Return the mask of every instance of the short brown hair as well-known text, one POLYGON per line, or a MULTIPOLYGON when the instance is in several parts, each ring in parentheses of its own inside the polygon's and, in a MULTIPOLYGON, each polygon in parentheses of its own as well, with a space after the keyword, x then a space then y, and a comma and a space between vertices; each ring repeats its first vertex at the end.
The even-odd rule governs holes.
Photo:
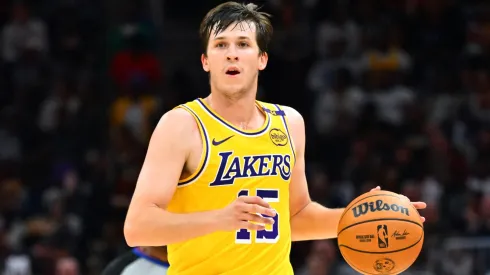
POLYGON ((207 54, 207 48, 211 33, 213 30, 215 35, 221 32, 227 28, 233 23, 238 24, 244 22, 251 22, 255 24, 256 30, 256 40, 261 54, 267 52, 269 43, 272 37, 273 29, 272 25, 269 19, 270 15, 266 13, 258 11, 257 5, 251 3, 247 4, 243 4, 230 1, 217 6, 208 12, 201 23, 199 32, 203 48, 203 53, 207 54))

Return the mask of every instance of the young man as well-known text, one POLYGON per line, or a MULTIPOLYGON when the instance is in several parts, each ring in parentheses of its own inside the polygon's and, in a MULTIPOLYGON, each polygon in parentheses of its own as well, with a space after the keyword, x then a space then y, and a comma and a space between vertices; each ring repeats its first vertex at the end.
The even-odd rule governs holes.
POLYGON ((102 275, 138 275, 142 274, 147 275, 166 275, 169 266, 167 256, 167 250, 165 246, 161 247, 144 247, 134 248, 129 252, 118 257, 109 263, 102 273, 102 275))
MULTIPOLYGON (((256 101, 258 73, 265 69, 268 61, 267 46, 272 36, 272 27, 266 14, 257 11, 255 5, 227 2, 211 10, 202 21, 200 32, 204 47, 201 59, 203 69, 209 74, 211 93, 208 97, 181 105, 163 116, 154 131, 128 212, 124 229, 126 241, 131 246, 150 246, 169 245, 170 275, 221 274, 287 275, 293 273, 289 258, 291 241, 335 238, 338 221, 343 209, 328 209, 310 200, 305 174, 305 127, 301 115, 292 108, 256 101)), ((423 208, 425 203, 413 203, 416 207, 423 208)))

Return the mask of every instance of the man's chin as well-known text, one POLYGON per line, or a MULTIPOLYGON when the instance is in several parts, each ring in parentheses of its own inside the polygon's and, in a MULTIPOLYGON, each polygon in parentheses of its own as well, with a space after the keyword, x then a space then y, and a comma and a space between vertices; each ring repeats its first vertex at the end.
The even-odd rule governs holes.
POLYGON ((222 92, 230 95, 243 94, 246 90, 243 84, 227 84, 226 85, 222 85, 219 90, 222 92))

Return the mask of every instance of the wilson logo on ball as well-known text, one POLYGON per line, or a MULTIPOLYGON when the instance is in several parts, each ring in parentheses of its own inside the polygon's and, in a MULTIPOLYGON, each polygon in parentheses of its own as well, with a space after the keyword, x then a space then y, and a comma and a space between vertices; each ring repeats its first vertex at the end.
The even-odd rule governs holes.
POLYGON ((388 204, 384 202, 381 200, 376 200, 376 202, 366 202, 359 205, 353 208, 352 209, 354 217, 357 218, 366 214, 369 212, 386 211, 390 211, 399 212, 406 215, 407 216, 409 216, 409 209, 401 205, 395 204, 388 204))

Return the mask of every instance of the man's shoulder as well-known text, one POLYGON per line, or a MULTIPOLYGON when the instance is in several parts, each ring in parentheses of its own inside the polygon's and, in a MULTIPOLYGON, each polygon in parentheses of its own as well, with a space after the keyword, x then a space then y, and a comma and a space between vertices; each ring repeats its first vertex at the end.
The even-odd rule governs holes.
POLYGON ((303 119, 302 115, 295 109, 289 106, 272 103, 267 102, 259 101, 262 106, 269 109, 274 109, 274 111, 283 111, 285 116, 287 116, 288 120, 298 120, 302 121, 303 119))
POLYGON ((174 130, 190 130, 196 127, 196 123, 195 119, 192 114, 188 111, 182 108, 175 108, 162 115, 157 125, 157 129, 160 127, 166 127, 164 128, 170 127, 174 130))
POLYGON ((160 119, 154 130, 153 137, 161 141, 169 142, 173 144, 176 143, 183 143, 182 146, 191 140, 199 131, 196 120, 191 113, 186 110, 182 108, 177 108, 169 111, 164 114, 160 119))
POLYGON ((289 106, 281 106, 289 120, 290 121, 298 122, 302 122, 303 120, 303 116, 295 109, 289 106))
POLYGON ((279 108, 283 113, 286 119, 288 126, 288 130, 292 136, 293 141, 295 146, 297 150, 304 147, 305 137, 305 125, 303 117, 297 110, 292 107, 283 105, 273 104, 275 106, 279 108))
POLYGON ((301 114, 295 109, 291 107, 287 106, 282 106, 282 108, 286 114, 287 122, 289 126, 289 131, 291 134, 293 138, 295 146, 298 151, 298 148, 302 148, 304 147, 305 137, 304 138, 305 132, 305 125, 304 120, 301 114))

